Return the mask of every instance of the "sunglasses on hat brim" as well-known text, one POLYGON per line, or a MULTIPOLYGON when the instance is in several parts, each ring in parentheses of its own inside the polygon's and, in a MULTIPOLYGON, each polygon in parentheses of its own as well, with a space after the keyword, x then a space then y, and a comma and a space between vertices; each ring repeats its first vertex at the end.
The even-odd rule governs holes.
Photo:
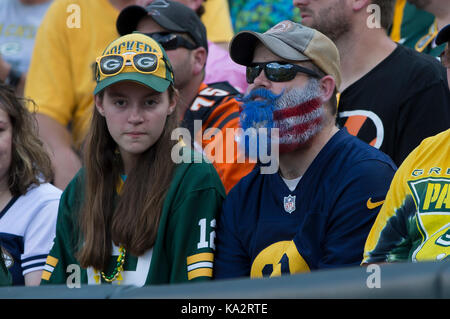
POLYGON ((246 68, 246 77, 247 83, 252 84, 254 81, 260 74, 263 70, 268 80, 275 82, 286 82, 291 80, 295 78, 298 73, 303 73, 313 77, 320 78, 319 74, 314 71, 304 67, 299 66, 294 64, 274 61, 269 62, 261 63, 253 63, 246 68))
POLYGON ((193 50, 199 47, 182 36, 178 34, 167 32, 155 32, 153 33, 144 33, 149 36, 156 41, 159 42, 162 47, 166 50, 174 50, 180 48, 178 47, 183 47, 189 50, 193 50))
POLYGON ((110 77, 121 73, 125 66, 130 65, 139 73, 147 74, 151 74, 157 71, 159 67, 160 59, 164 61, 166 66, 173 76, 172 70, 163 55, 154 53, 147 52, 143 53, 112 54, 101 56, 96 59, 96 78, 97 82, 100 80, 100 76, 110 77))

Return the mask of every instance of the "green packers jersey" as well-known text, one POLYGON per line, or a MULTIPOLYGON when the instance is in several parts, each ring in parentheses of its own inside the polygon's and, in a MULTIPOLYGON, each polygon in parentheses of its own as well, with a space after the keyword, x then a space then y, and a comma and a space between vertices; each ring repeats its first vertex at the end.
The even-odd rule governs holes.
POLYGON ((449 259, 450 251, 450 129, 433 137, 425 139, 407 158, 399 168, 392 182, 384 204, 371 230, 366 243, 363 263, 391 262, 402 261, 433 261, 449 259))
MULTIPOLYGON (((216 214, 220 209, 226 193, 213 165, 204 163, 182 163, 177 165, 172 182, 165 199, 159 225, 156 241, 152 249, 140 256, 133 256, 126 252, 122 270, 112 284, 141 286, 152 284, 165 284, 192 281, 199 281, 211 279, 213 274, 214 244, 216 219, 216 214)), ((53 246, 49 254, 43 273, 41 283, 46 284, 64 284, 78 281, 82 284, 101 284, 106 283, 99 270, 91 268, 81 268, 75 256, 79 231, 77 227, 79 211, 82 203, 84 183, 83 170, 81 170, 68 186, 62 195, 58 215, 56 234, 53 246)), ((107 276, 111 275, 116 267, 117 260, 119 255, 119 248, 112 244, 114 248, 108 268, 101 271, 107 276)))
POLYGON ((434 41, 438 32, 434 16, 430 13, 418 9, 413 5, 404 0, 397 0, 395 6, 393 22, 390 32, 391 39, 399 43, 416 50, 416 51, 425 53, 437 57, 443 52, 445 45, 437 46, 434 41))

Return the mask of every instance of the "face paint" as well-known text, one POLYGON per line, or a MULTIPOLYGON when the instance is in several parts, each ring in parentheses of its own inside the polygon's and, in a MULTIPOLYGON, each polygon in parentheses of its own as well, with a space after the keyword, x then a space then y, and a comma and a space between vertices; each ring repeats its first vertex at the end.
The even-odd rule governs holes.
POLYGON ((320 97, 320 82, 315 79, 310 79, 304 88, 294 88, 287 91, 283 91, 279 96, 264 88, 260 88, 253 90, 243 98, 242 110, 240 116, 240 122, 241 126, 246 133, 248 140, 240 139, 245 143, 244 148, 247 155, 250 151, 252 141, 257 144, 256 151, 260 155, 260 147, 263 146, 270 150, 274 146, 279 147, 279 152, 282 153, 290 152, 299 148, 306 143, 322 129, 323 109, 320 97), (278 129, 278 138, 274 140, 272 132, 274 129, 278 129))
POLYGON ((274 122, 273 115, 276 103, 276 100, 282 95, 274 95, 271 91, 264 88, 259 88, 251 91, 242 99, 243 104, 241 108, 240 117, 240 126, 243 130, 238 136, 239 145, 245 152, 246 157, 254 159, 260 159, 262 153, 269 155, 271 153, 271 149, 272 135, 274 127, 274 122))
POLYGON ((290 152, 300 147, 305 144, 322 129, 323 109, 320 97, 320 82, 314 79, 310 79, 304 88, 294 88, 287 91, 276 101, 276 106, 273 115, 274 123, 274 127, 279 128, 279 147, 280 153, 290 152))

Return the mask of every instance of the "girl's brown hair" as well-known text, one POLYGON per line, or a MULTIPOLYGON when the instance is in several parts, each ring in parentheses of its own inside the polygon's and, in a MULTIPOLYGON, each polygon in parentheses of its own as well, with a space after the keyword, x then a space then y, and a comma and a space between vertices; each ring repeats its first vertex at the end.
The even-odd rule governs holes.
MULTIPOLYGON (((119 196, 117 196, 116 186, 123 171, 123 165, 120 154, 116 151, 116 144, 108 130, 105 118, 95 108, 94 112, 91 127, 86 140, 84 156, 85 176, 85 197, 80 216, 80 247, 77 256, 81 266, 85 268, 91 266, 98 270, 105 269, 112 254, 112 242, 117 245, 122 244, 132 255, 139 256, 152 247, 156 239, 157 231, 165 197, 171 182, 175 163, 170 159, 171 150, 177 141, 171 140, 171 133, 177 124, 176 111, 168 116, 162 134, 156 143, 142 154, 133 169, 128 175, 119 196)), ((170 85, 168 92, 170 101, 177 97, 178 93, 174 87, 170 85)))
POLYGON ((16 96, 16 94, 11 88, 0 82, 0 108, 8 114, 12 125, 12 152, 11 165, 9 171, 9 177, 8 184, 10 192, 14 196, 19 196, 25 194, 30 186, 50 182, 54 177, 50 158, 44 147, 42 142, 38 137, 38 132, 36 120, 26 107, 27 103, 33 103, 32 101, 16 96))

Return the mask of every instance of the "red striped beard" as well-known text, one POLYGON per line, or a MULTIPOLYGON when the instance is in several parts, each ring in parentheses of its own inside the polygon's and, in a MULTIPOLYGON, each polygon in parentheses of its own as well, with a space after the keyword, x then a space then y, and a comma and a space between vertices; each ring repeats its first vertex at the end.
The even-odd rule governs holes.
POLYGON ((284 153, 291 152, 300 148, 306 144, 322 129, 323 111, 321 100, 317 97, 296 105, 294 106, 287 106, 283 101, 283 95, 278 102, 277 100, 277 106, 273 113, 274 126, 279 129, 279 152, 284 153))

